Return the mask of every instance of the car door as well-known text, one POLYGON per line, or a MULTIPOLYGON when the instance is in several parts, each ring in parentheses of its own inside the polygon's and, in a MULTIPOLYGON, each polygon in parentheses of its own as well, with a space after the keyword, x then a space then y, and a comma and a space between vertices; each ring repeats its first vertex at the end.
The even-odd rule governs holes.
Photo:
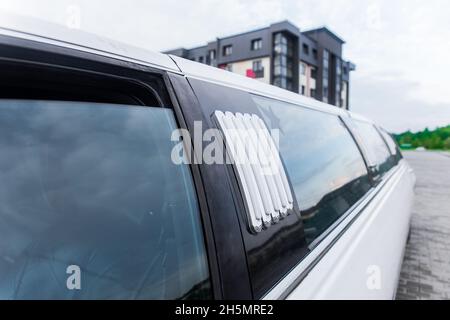
MULTIPOLYGON (((188 76, 187 80, 197 96, 201 117, 207 124, 207 128, 221 128, 214 118, 218 111, 231 117, 247 114, 261 119, 269 131, 279 131, 280 154, 294 200, 291 214, 256 233, 249 220, 245 191, 240 182, 239 171, 231 165, 224 166, 227 179, 221 182, 221 188, 233 196, 236 208, 228 212, 228 216, 237 215, 243 241, 253 298, 280 299, 393 298, 408 223, 412 192, 411 181, 405 173, 405 167, 391 162, 391 155, 384 141, 376 145, 375 153, 385 148, 384 155, 373 160, 366 155, 375 147, 372 143, 362 145, 365 140, 358 132, 351 130, 349 122, 339 113, 284 101, 278 98, 252 93, 245 89, 234 88, 230 85, 223 85, 188 76)), ((211 184, 205 183, 207 189, 218 181, 211 178, 211 184)), ((221 275, 228 277, 226 269, 221 275)), ((228 250, 218 247, 217 251, 228 250)))

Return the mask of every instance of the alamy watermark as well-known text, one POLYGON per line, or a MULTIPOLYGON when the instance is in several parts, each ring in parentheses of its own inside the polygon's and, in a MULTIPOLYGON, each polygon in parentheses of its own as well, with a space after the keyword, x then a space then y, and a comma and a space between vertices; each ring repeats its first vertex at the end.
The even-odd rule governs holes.
POLYGON ((380 266, 376 265, 369 265, 366 271, 367 276, 366 285, 369 290, 373 291, 377 290, 377 291, 382 289, 382 275, 380 266))
POLYGON ((66 286, 68 290, 81 290, 81 270, 79 266, 77 265, 71 265, 66 268, 66 272, 69 276, 67 278, 66 282, 66 286))
POLYGON ((80 29, 81 27, 81 9, 78 5, 72 4, 66 7, 66 26, 71 29, 80 29))
POLYGON ((203 132, 202 122, 197 120, 194 124, 193 137, 188 130, 183 129, 179 129, 172 131, 171 140, 178 143, 173 148, 171 154, 171 159, 174 164, 206 164, 210 165, 217 164, 234 164, 246 166, 258 166, 261 170, 263 175, 273 175, 278 173, 280 161, 278 153, 280 132, 276 129, 270 131, 262 129, 230 129, 221 131, 217 129, 208 129, 203 132))

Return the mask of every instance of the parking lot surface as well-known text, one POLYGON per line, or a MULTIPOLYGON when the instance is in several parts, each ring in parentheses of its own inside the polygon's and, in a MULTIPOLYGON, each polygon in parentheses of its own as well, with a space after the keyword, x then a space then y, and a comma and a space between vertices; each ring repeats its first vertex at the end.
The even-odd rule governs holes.
POLYGON ((415 201, 412 214, 410 241, 407 246, 399 282, 399 286, 396 299, 411 300, 450 299, 450 153, 438 152, 406 152, 403 154, 415 171, 417 178, 415 201))

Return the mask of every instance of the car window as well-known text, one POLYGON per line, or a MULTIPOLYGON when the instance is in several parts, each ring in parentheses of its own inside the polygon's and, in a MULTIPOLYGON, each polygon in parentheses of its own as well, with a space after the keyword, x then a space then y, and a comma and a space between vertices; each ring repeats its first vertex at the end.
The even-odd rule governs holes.
POLYGON ((307 242, 311 243, 321 235, 362 197, 370 188, 367 170, 361 154, 351 135, 340 119, 334 115, 305 108, 279 101, 255 96, 254 100, 258 105, 267 125, 272 129, 279 129, 280 139, 280 152, 289 175, 304 223, 307 242))
POLYGON ((357 133, 361 138, 363 144, 363 148, 367 155, 369 164, 374 168, 376 174, 382 175, 388 171, 392 168, 391 155, 388 148, 381 135, 372 123, 367 122, 355 120, 353 122, 357 133))
POLYGON ((187 166, 173 164, 171 160, 172 142, 170 137, 177 124, 171 109, 89 103, 0 100, 0 299, 146 299, 211 298, 208 270, 198 206, 191 176, 187 166))
POLYGON ((379 131, 382 135, 388 146, 389 150, 391 154, 391 159, 393 166, 397 165, 402 158, 402 156, 398 146, 391 134, 390 134, 385 130, 381 128, 380 127, 379 131))
POLYGON ((392 155, 396 155, 397 153, 397 146, 395 142, 394 142, 392 138, 387 132, 382 129, 379 130, 388 147, 391 154, 392 155))

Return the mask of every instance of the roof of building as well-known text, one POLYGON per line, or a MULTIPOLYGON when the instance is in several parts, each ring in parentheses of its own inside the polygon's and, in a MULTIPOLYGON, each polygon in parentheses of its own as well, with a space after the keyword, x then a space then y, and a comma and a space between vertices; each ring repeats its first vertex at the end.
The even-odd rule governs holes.
POLYGON ((345 43, 345 40, 344 40, 326 27, 327 26, 323 26, 321 27, 304 31, 301 33, 307 36, 316 33, 324 32, 328 34, 336 40, 343 44, 345 43))
MULTIPOLYGON (((290 25, 289 26, 297 28, 295 25, 288 20, 284 20, 282 21, 273 23, 268 26, 251 30, 222 37, 217 37, 214 41, 220 40, 224 40, 242 36, 253 33, 256 33, 268 29, 272 26, 286 24, 290 25)), ((342 38, 325 26, 320 27, 300 32, 315 43, 318 41, 310 36, 316 33, 325 32, 337 41, 344 45, 345 41, 342 38)), ((181 47, 170 50, 162 51, 165 53, 173 53, 178 50, 187 50, 187 51, 204 48, 207 48, 207 45, 203 45, 190 48, 181 47)))

